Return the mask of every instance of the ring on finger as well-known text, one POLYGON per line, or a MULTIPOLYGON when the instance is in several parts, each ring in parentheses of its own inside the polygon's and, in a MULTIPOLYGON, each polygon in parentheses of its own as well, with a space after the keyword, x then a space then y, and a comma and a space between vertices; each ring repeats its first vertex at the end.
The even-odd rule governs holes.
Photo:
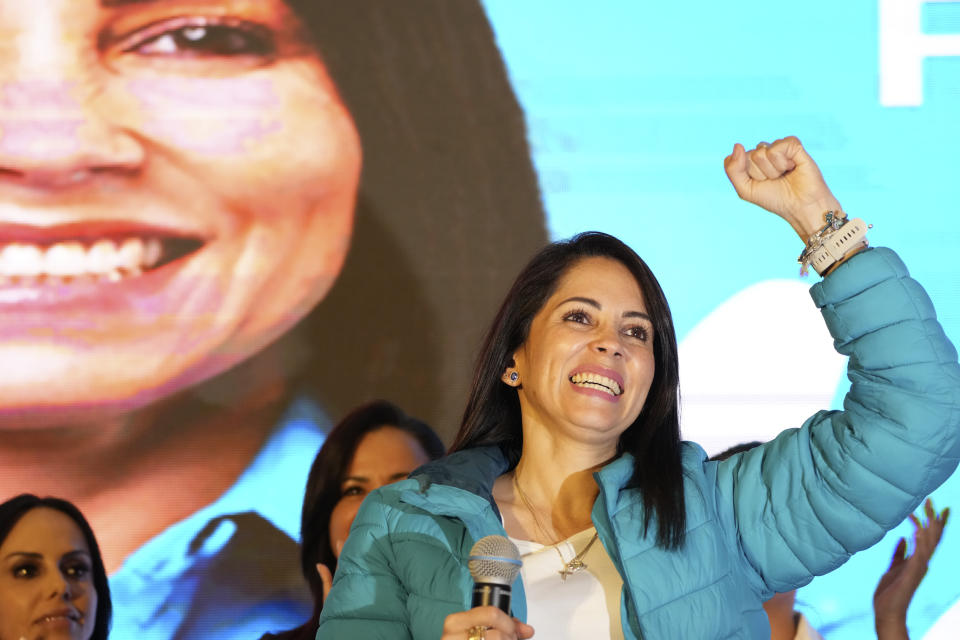
POLYGON ((485 634, 487 627, 478 625, 468 629, 468 640, 485 640, 485 634))

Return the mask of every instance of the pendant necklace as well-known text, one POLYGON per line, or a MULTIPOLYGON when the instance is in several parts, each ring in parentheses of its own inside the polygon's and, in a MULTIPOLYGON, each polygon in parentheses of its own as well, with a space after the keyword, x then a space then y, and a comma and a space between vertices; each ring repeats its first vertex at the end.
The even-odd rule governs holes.
MULTIPOLYGON (((590 548, 598 538, 598 533, 595 532, 583 549, 577 554, 570 561, 565 563, 563 568, 559 571, 562 581, 565 581, 567 577, 587 568, 587 564, 582 561, 582 559, 590 548)), ((563 557, 558 548, 554 547, 557 551, 563 562, 563 557)))
MULTIPOLYGON (((598 538, 598 531, 593 535, 583 549, 572 558, 569 562, 565 561, 562 554, 556 545, 552 545, 564 566, 558 572, 563 583, 570 576, 587 568, 587 564, 583 562, 584 556, 598 538)), ((536 513, 527 497, 519 485, 516 472, 514 472, 513 482, 514 486, 524 505, 530 513, 537 527, 545 539, 551 539, 537 517, 536 513)))

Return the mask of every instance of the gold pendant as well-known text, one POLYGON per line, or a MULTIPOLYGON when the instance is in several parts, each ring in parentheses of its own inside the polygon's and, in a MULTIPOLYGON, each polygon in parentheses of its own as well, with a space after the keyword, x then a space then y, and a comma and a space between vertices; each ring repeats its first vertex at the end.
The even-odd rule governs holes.
POLYGON ((586 568, 588 566, 576 557, 568 563, 564 565, 564 568, 559 571, 562 581, 565 581, 567 577, 576 573, 586 568))

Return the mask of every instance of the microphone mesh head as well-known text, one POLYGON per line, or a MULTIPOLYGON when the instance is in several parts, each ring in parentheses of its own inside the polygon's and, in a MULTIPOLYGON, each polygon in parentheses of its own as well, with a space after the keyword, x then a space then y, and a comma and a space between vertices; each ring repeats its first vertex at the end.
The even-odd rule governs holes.
POLYGON ((475 543, 471 550, 468 565, 469 570, 475 582, 486 583, 495 583, 508 586, 512 584, 520 570, 522 565, 519 552, 515 544, 505 537, 498 535, 491 535, 482 538, 475 543))

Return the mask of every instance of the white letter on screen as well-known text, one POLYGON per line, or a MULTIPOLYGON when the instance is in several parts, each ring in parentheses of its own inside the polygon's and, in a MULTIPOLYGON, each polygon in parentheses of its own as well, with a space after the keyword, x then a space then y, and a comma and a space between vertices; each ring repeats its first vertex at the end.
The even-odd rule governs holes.
POLYGON ((960 56, 960 34, 925 34, 922 30, 922 11, 925 4, 937 2, 953 2, 957 0, 879 0, 879 73, 880 103, 884 106, 920 106, 923 102, 923 62, 926 57, 947 56, 960 56))

